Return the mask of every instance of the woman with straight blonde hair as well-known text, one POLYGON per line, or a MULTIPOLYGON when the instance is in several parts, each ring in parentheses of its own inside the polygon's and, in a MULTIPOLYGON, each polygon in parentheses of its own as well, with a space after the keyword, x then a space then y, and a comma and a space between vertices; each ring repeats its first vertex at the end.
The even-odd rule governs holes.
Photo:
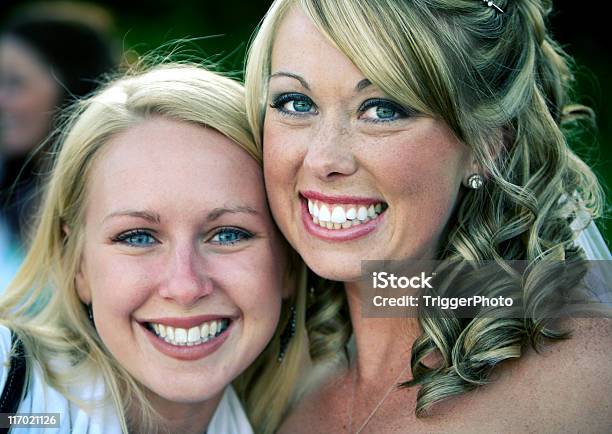
MULTIPOLYGON (((263 145, 265 181, 272 213, 283 234, 315 274, 325 279, 311 279, 306 321, 311 355, 316 367, 305 381, 308 393, 281 427, 282 433, 529 432, 607 432, 612 422, 607 402, 612 392, 612 368, 607 350, 612 342, 610 317, 591 319, 567 318, 567 295, 581 286, 589 266, 585 259, 612 259, 593 221, 604 207, 601 189, 591 170, 568 146, 568 132, 593 116, 589 109, 572 103, 569 92, 572 77, 569 60, 547 31, 546 19, 551 7, 549 1, 411 0, 275 0, 250 47, 246 70, 247 112, 257 142, 263 145), (400 276, 422 289, 404 292, 403 305, 378 307, 372 294, 381 274, 369 274, 371 262, 397 260, 395 271, 424 273, 400 276), (490 299, 509 290, 507 310, 481 305, 465 315, 447 305, 477 296, 490 299), (462 291, 472 285, 470 297, 454 297, 450 289, 462 291), (427 271, 441 284, 428 291, 427 271), (519 261, 521 269, 511 269, 508 261, 519 261)), ((610 294, 601 290, 595 301, 599 302, 610 294)))
POLYGON ((66 125, 46 188, 39 220, 28 255, 18 275, 0 301, 0 383, 2 412, 50 414, 41 424, 55 423, 60 432, 73 433, 250 433, 254 431, 231 384, 239 376, 237 392, 243 399, 256 433, 273 430, 291 394, 287 379, 296 377, 301 356, 299 344, 305 333, 295 315, 303 312, 304 294, 293 289, 300 278, 298 267, 270 217, 263 184, 260 152, 253 142, 244 111, 244 89, 238 82, 190 64, 165 64, 119 78, 78 104, 66 125))

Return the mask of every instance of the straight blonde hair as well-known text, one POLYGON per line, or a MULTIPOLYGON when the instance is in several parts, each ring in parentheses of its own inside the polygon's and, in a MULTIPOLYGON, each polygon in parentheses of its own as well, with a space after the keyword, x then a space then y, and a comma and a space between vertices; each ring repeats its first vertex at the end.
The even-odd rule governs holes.
MULTIPOLYGON (((76 104, 64 124, 54 166, 45 187, 44 198, 30 248, 17 276, 0 300, 0 323, 15 331, 23 342, 28 359, 39 361, 46 382, 79 405, 90 406, 70 394, 70 385, 81 383, 101 374, 106 386, 107 393, 117 412, 123 432, 127 433, 135 424, 141 432, 157 432, 164 422, 149 404, 142 386, 126 371, 106 349, 89 320, 86 309, 77 294, 75 282, 83 247, 83 233, 87 186, 93 162, 111 137, 152 116, 162 116, 215 129, 232 140, 260 164, 262 159, 261 148, 255 144, 246 118, 243 86, 238 82, 193 64, 168 63, 147 68, 143 71, 130 73, 109 83, 92 96, 76 104), (138 419, 130 421, 126 409, 139 408, 138 419), (56 360, 65 361, 70 371, 57 369, 56 360)), ((306 339, 303 322, 304 292, 298 288, 283 306, 280 327, 263 353, 237 383, 257 432, 271 432, 281 418, 264 414, 264 408, 274 408, 281 415, 290 400, 291 389, 286 386, 297 375, 305 347, 298 344, 306 339), (293 302, 298 307, 297 336, 287 348, 284 364, 277 361, 281 329, 289 320, 289 307, 293 302)), ((294 286, 301 281, 301 264, 293 254, 288 281, 294 286)))

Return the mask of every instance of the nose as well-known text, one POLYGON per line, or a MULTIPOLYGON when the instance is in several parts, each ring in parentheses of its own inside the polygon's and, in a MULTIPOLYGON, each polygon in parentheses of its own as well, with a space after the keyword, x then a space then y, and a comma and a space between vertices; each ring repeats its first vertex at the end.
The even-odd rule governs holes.
POLYGON ((358 165, 352 149, 351 142, 352 136, 350 128, 337 122, 323 121, 320 127, 309 142, 309 145, 304 160, 304 167, 322 181, 331 181, 339 177, 345 176, 349 176, 356 172, 358 165))
POLYGON ((192 306, 201 299, 211 294, 214 288, 213 280, 206 274, 202 257, 197 250, 193 243, 183 243, 170 252, 167 262, 167 271, 165 280, 160 286, 159 293, 162 297, 171 300, 180 305, 186 307, 192 306))

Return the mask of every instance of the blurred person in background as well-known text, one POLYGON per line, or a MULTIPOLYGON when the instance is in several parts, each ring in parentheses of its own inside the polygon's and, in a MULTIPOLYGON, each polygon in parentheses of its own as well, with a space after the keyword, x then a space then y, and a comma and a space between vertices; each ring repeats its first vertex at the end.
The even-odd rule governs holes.
POLYGON ((100 76, 114 69, 117 65, 118 51, 112 37, 112 19, 105 10, 93 5, 62 2, 43 2, 33 4, 18 11, 0 30, 0 292, 4 289, 13 276, 22 259, 28 223, 35 211, 37 176, 44 172, 45 150, 53 140, 54 125, 61 108, 78 98, 85 96, 97 87, 100 76))

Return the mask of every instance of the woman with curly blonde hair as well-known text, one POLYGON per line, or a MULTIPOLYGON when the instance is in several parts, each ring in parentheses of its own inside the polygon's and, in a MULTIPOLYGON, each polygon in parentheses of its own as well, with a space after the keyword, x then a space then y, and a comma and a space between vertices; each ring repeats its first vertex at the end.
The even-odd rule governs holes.
POLYGON ((0 413, 54 413, 59 433, 250 433, 278 420, 270 410, 267 423, 252 407, 284 408, 291 393, 283 380, 297 376, 302 328, 289 327, 296 339, 287 344, 282 332, 292 321, 292 304, 303 313, 304 294, 293 290, 299 271, 271 218, 265 196, 260 152, 254 144, 244 109, 244 89, 240 83, 192 64, 165 64, 116 79, 77 106, 66 125, 46 188, 38 223, 28 255, 14 282, 0 300, 0 413), (236 393, 244 399, 251 424, 236 393), (236 392, 231 385, 240 376, 236 392))
POLYGON ((573 320, 558 325, 552 321, 566 276, 553 271, 558 263, 573 264, 581 277, 586 269, 584 259, 610 259, 610 254, 592 221, 601 213, 603 199, 600 187, 591 169, 570 150, 566 132, 593 114, 588 108, 570 103, 569 88, 572 78, 568 58, 546 30, 549 1, 411 0, 275 0, 251 45, 246 69, 247 111, 256 140, 263 145, 265 182, 273 216, 286 238, 320 279, 313 279, 306 320, 313 362, 340 358, 339 362, 314 371, 305 381, 313 388, 286 421, 280 432, 393 433, 397 432, 606 431, 612 422, 605 403, 612 392, 612 371, 606 350, 611 342, 609 319, 573 320), (520 305, 504 317, 478 310, 472 317, 427 314, 421 302, 402 317, 367 317, 365 309, 369 281, 362 275, 362 261, 395 259, 461 264, 488 262, 505 271, 506 261, 523 261, 526 267, 516 280, 520 305), (560 342, 542 347, 543 339, 560 342))

